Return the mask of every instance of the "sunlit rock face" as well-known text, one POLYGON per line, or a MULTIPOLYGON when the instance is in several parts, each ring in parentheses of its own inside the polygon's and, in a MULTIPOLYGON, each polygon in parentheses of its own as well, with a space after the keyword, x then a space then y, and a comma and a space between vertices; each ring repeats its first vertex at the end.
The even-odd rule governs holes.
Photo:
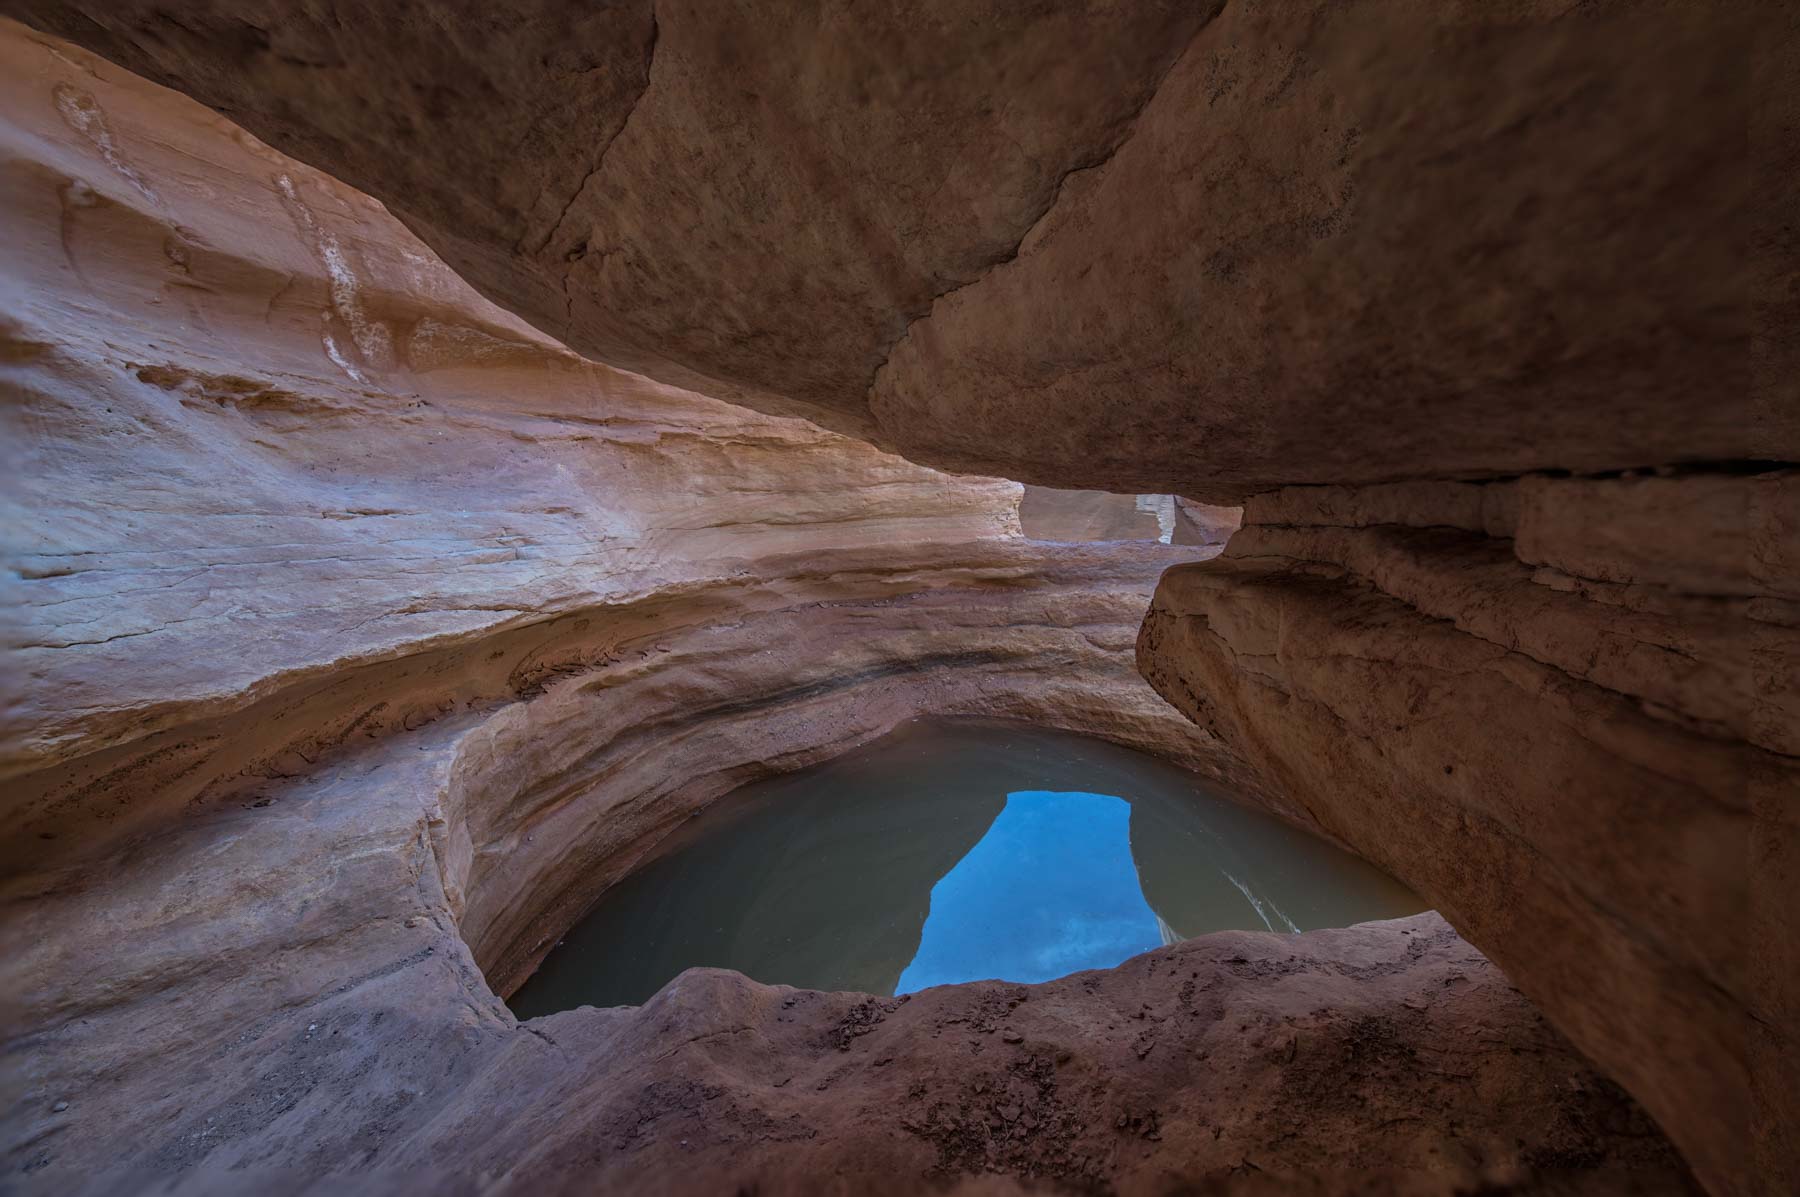
MULTIPOLYGON (((14 32, 5 40, 6 353, 11 654, 6 739, 7 821, 28 843, 90 817, 113 821, 225 774, 293 774, 335 743, 421 722, 447 708, 536 689, 561 666, 541 643, 493 656, 467 646, 559 615, 683 598, 724 607, 781 605, 809 586, 826 595, 833 554, 899 544, 910 552, 868 569, 867 586, 918 587, 893 580, 910 568, 1014 568, 981 551, 929 561, 938 546, 984 540, 1016 554, 1016 485, 937 474, 795 420, 772 419, 584 361, 478 298, 371 200, 272 152, 188 103, 83 68, 14 32), (395 659, 426 647, 483 662, 403 680, 395 659), (280 713, 228 736, 215 722, 279 694, 280 713), (18 777, 87 759, 44 786, 18 777), (172 729, 215 720, 204 735, 172 729)), ((623 652, 615 628, 584 648, 590 659, 623 652)))
MULTIPOLYGON (((1068 542, 1139 540, 1159 540, 1165 543, 1174 542, 1177 529, 1177 507, 1173 495, 1122 495, 1102 491, 1070 490, 1027 485, 1024 489, 1019 509, 1022 533, 1033 539, 1068 542)), ((1186 538, 1179 543, 1197 543, 1186 538)))

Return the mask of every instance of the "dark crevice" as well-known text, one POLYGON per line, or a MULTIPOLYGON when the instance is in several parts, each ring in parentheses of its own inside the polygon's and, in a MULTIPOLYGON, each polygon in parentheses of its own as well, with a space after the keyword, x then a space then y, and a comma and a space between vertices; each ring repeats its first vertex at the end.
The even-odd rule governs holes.
MULTIPOLYGON (((556 219, 531 251, 533 255, 540 254, 557 238, 575 203, 584 192, 589 184, 604 168, 609 152, 628 126, 650 89, 655 54, 660 34, 655 4, 651 3, 650 28, 643 50, 644 82, 619 125, 603 145, 591 168, 585 173, 562 206, 556 219)), ((564 284, 565 298, 567 289, 567 271, 565 271, 564 284)))
MULTIPOLYGON (((1531 478, 1602 481, 1652 477, 1663 478, 1685 478, 1709 475, 1732 477, 1752 477, 1800 469, 1800 462, 1777 459, 1742 458, 1686 461, 1604 470, 1581 471, 1551 468, 1484 474, 1434 474, 1400 475, 1371 480, 1306 482, 1288 483, 1245 494, 1242 502, 1291 490, 1327 489, 1366 490, 1387 486, 1429 484, 1485 486, 1512 483, 1531 478)), ((1190 502, 1207 502, 1189 498, 1190 502)))

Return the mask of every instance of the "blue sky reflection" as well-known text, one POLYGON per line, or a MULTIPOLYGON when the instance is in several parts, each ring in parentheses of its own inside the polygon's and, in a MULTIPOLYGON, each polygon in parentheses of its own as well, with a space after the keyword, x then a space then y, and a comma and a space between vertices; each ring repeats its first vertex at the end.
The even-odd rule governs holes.
POLYGON ((1005 806, 981 840, 933 886, 918 952, 902 972, 895 992, 910 992, 936 985, 988 978, 1030 983, 1049 980, 1086 969, 1109 967, 1164 943, 1158 920, 1144 896, 1130 846, 1131 805, 1121 797, 1085 792, 1020 791, 1008 794, 1005 806))

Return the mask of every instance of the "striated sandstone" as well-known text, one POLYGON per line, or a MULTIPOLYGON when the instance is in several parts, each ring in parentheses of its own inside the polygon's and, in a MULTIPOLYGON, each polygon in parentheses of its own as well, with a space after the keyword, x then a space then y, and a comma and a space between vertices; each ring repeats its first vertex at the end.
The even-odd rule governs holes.
POLYGON ((1593 1058, 1642 1099, 1712 1187, 1751 1192, 1793 1166, 1779 1145, 1796 1112, 1780 1078, 1792 1057, 1793 976, 1763 962, 1793 942, 1792 891, 1779 863, 1792 844, 1796 712, 1789 683, 1800 664, 1800 614, 1789 577, 1772 575, 1749 511, 1787 512, 1800 497, 1800 472, 1772 470, 1740 476, 1702 474, 1603 480, 1527 478, 1511 484, 1287 489, 1251 501, 1245 526, 1217 561, 1173 569, 1162 581, 1139 643, 1140 666, 1160 692, 1235 750, 1280 798, 1283 810, 1402 877, 1486 952, 1593 1058))
MULTIPOLYGON (((67 1191, 72 1177, 142 1183, 179 1175, 184 1191, 523 1192, 920 1192, 973 1176, 1015 1182, 972 1191, 1161 1193, 1194 1181, 1217 1193, 1381 1192, 1446 1194, 1489 1186, 1535 1192, 1684 1194, 1693 1191, 1665 1143, 1628 1099, 1584 1064, 1483 958, 1433 915, 1295 937, 1234 933, 1193 940, 1111 969, 1032 987, 988 983, 940 988, 900 1001, 761 986, 729 972, 688 971, 643 1007, 573 1011, 518 1024, 494 996, 459 932, 443 827, 481 798, 463 761, 481 750, 481 722, 457 717, 376 745, 336 768, 273 789, 265 805, 218 805, 80 873, 65 875, 7 929, 6 980, 27 1012, 21 1104, 8 1119, 8 1163, 41 1191, 67 1191)), ((736 734, 693 739, 664 759, 682 768, 760 767, 742 756, 805 743, 769 740, 769 724, 747 717, 736 734)), ((855 717, 860 699, 808 699, 855 717)), ((780 718, 776 736, 820 723, 780 718)))
MULTIPOLYGON (((1104 735, 1230 779, 1235 763, 1135 676, 1129 651, 1156 575, 1194 552, 1160 545, 1040 546, 1017 536, 1017 485, 937 474, 797 421, 764 417, 585 362, 480 301, 374 203, 244 137, 213 116, 69 50, 17 34, 6 40, 7 416, 22 469, 8 480, 9 565, 4 993, 8 1084, 0 1131, 9 1180, 56 1192, 84 1183, 231 1185, 240 1163, 280 1187, 387 1166, 407 1141, 459 1177, 526 1163, 546 1128, 534 1115, 478 1162, 443 1147, 469 1138, 426 1113, 455 1087, 486 1122, 504 1117, 515 1086, 545 1084, 539 1060, 510 1058, 511 1044, 553 1040, 518 1028, 499 1003, 567 924, 683 819, 742 781, 825 758, 921 713, 1005 716, 1104 735)), ((651 1011, 634 1035, 557 1057, 591 1080, 596 1062, 654 1073, 681 1041, 651 1011)), ((1549 1073, 1503 1073, 1534 1112, 1582 1065, 1548 1035, 1549 1073)), ((1681 1172, 1655 1139, 1634 1159, 1655 1184, 1677 1184, 1681 1172)), ((1525 1007, 1491 976, 1491 993, 1527 1036, 1525 1007)), ((592 1140, 605 1119, 567 1121, 566 1141, 592 1140)), ((438 1187, 413 1168, 367 1183, 438 1187)))
MULTIPOLYGON (((936 25, 663 3, 586 12, 403 8, 349 28, 284 6, 13 6, 178 84, 378 193, 489 296, 586 350, 779 413, 801 412, 937 463, 1251 505, 1227 559, 1170 573, 1139 644, 1143 670, 1199 729, 1143 689, 1123 660, 1155 573, 1195 554, 1154 546, 1054 550, 1013 539, 1015 486, 932 473, 796 421, 763 417, 588 362, 478 299, 371 201, 79 53, 8 33, 5 317, 11 654, 6 710, 8 1063, 26 1080, 4 1117, 6 1160, 52 1191, 107 1165, 228 1187, 232 1165, 310 1175, 443 1161, 540 1188, 587 1175, 598 1142, 621 1185, 648 1186, 683 1159, 654 1125, 703 1124, 695 1177, 792 1179, 840 1142, 869 1185, 999 1173, 1154 1192, 1195 1175, 1228 1192, 1394 1185, 1679 1191, 1661 1141, 1462 943, 1433 923, 1266 942, 1272 967, 1239 988, 1229 945, 1189 944, 1234 1002, 1307 1030, 1267 1059, 1220 1017, 1174 1041, 1233 1065, 1188 1073, 1113 1014, 1167 1001, 1155 963, 1048 987, 1075 1003, 1062 1040, 1102 1121, 1002 1133, 905 1008, 886 1019, 906 1050, 854 1088, 779 1087, 766 1065, 873 1015, 840 996, 788 1027, 764 989, 710 976, 635 1014, 580 1012, 519 1029, 495 1002, 577 910, 682 816, 741 780, 830 754, 925 709, 1027 717, 1157 750, 1385 865, 1430 898, 1659 1120, 1715 1191, 1747 1190, 1792 1168, 1794 590, 1792 473, 1772 466, 1474 485, 1484 475, 1798 456, 1769 403, 1751 421, 1749 375, 1781 395, 1781 339, 1750 340, 1741 303, 1755 224, 1741 154, 1743 28, 1679 8, 1546 17, 1556 6, 1445 6, 1415 20, 1379 6, 957 10, 936 25), (548 1059, 590 1098, 591 1122, 537 1088, 548 1059), (1476 979, 1470 1009, 1441 969, 1476 979)), ((953 987, 943 1017, 980 1017, 984 991, 953 987)))
POLYGON ((1176 495, 1123 495, 1100 491, 1068 490, 1026 485, 1019 506, 1022 533, 1033 539, 1058 541, 1160 540, 1178 545, 1223 546, 1242 521, 1242 507, 1208 505, 1176 495))
MULTIPOLYGON (((502 699, 539 682, 547 621, 604 608, 637 609, 647 625, 685 604, 691 619, 836 595, 834 554, 902 591, 972 572, 997 577, 1030 571, 1022 546, 995 539, 1017 532, 1015 484, 937 474, 795 420, 770 419, 584 361, 481 300, 369 199, 270 151, 191 104, 16 33, 5 41, 6 364, 8 441, 19 468, 6 489, 10 660, 4 734, 9 842, 34 844, 187 800, 219 776, 294 774, 342 739, 413 726, 446 708, 502 699), (918 547, 872 565, 870 549, 897 543, 918 547), (944 554, 937 546, 979 541, 996 549, 944 554), (512 654, 472 646, 506 633, 512 654)), ((621 624, 590 636, 594 657, 639 633, 621 624)))

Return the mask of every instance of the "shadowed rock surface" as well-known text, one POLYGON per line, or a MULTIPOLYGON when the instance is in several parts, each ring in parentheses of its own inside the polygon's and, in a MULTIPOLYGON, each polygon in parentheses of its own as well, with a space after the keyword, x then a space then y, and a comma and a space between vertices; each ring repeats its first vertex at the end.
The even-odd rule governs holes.
POLYGON ((1800 471, 1770 470, 1738 476, 1700 474, 1589 480, 1534 477, 1506 483, 1286 489, 1255 498, 1222 558, 1165 574, 1139 641, 1139 665, 1161 694, 1247 758, 1279 810, 1344 842, 1420 890, 1577 1041, 1645 1101, 1709 1175, 1758 1186, 1792 1162, 1779 1144, 1795 1112, 1780 1078, 1793 1051, 1787 1019, 1795 981, 1758 964, 1766 945, 1792 942, 1792 882, 1779 864, 1792 845, 1799 716, 1790 682, 1800 664, 1800 590, 1767 534, 1800 525, 1800 471))
MULTIPOLYGON (((1122 659, 1156 572, 1194 555, 1158 546, 1048 550, 1012 539, 1016 487, 932 473, 833 435, 595 366, 472 296, 373 203, 80 54, 9 31, 5 354, 15 571, 7 734, 8 992, 27 1086, 7 1117, 7 1158, 52 1188, 97 1155, 153 1166, 354 1167, 520 1144, 519 1178, 593 1166, 587 1129, 490 1136, 443 1088, 528 1106, 483 1036, 533 1054, 582 1037, 516 1031, 472 967, 505 993, 635 850, 740 779, 830 754, 923 709, 1028 717, 1153 749, 1383 865, 1431 901, 1658 1120, 1714 1192, 1783 1191, 1795 1175, 1795 685, 1800 667, 1792 237, 1792 31, 1760 7, 1441 4, 938 6, 926 13, 752 5, 416 5, 339 15, 278 4, 10 4, 376 194, 486 296, 585 353, 777 414, 802 414, 935 465, 1249 507, 1226 557, 1170 573, 1138 641, 1141 670, 1196 728, 1136 682, 1122 659), (272 1046, 295 1010, 348 1002, 372 1029, 335 1073, 272 1046), (285 891, 230 838, 275 809, 284 834, 242 849, 301 854, 285 891), (374 893, 424 895, 390 918, 356 888, 363 869, 374 893), (422 968, 455 996, 409 1013, 422 968), (395 787, 398 760, 436 774, 395 787)), ((1196 1175, 1228 1191, 1290 1192, 1303 1172, 1373 1189, 1681 1185, 1626 1105, 1557 1116, 1543 1087, 1588 1072, 1495 981, 1495 1009, 1422 1050, 1506 1053, 1433 1092, 1414 1074, 1359 1100, 1347 1131, 1296 1131, 1273 1161, 1252 1152, 1280 1068, 1168 1076, 1154 1050, 1132 1103, 1186 1111, 1140 1170, 1083 1124, 1046 1155, 926 1079, 930 1102, 858 1176, 904 1184, 983 1171, 1156 1192, 1196 1175), (1234 1141, 1188 1084, 1259 1112, 1234 1141)), ((705 1065, 701 1091, 641 1091, 632 1109, 705 1124, 722 1178, 793 1126, 854 1138, 855 1103, 752 1104, 705 1065)), ((681 1148, 624 1113, 599 1127, 619 1179, 674 1175, 681 1148)), ((1344 1043, 1354 1000, 1410 1035, 1409 992, 1430 970, 1290 1013, 1344 1043)), ((653 1025, 671 1035, 745 1002, 770 1019, 765 991, 710 976, 700 1009, 653 1025)), ((653 1014, 587 1016, 625 1081, 653 1014)), ((1354 973, 1401 942, 1393 928, 1340 933, 1354 973)), ((1120 1055, 1085 1014, 1067 1046, 1120 1055)), ((739 1050, 736 1031, 673 1054, 739 1050)), ((1312 937, 1268 948, 1312 960, 1312 937)))
POLYGON ((1792 424, 1755 430, 1789 443, 1751 447, 1752 312, 1763 204, 1754 171, 1782 154, 1756 89, 1777 86, 1745 63, 1787 61, 1774 7, 1713 5, 1136 3, 797 5, 640 0, 572 11, 554 0, 446 1, 344 15, 268 2, 11 2, 9 10, 209 103, 268 141, 376 195, 486 295, 589 356, 774 411, 800 411, 929 463, 1052 485, 1177 494, 1228 504, 1269 486, 1793 456, 1792 424))

